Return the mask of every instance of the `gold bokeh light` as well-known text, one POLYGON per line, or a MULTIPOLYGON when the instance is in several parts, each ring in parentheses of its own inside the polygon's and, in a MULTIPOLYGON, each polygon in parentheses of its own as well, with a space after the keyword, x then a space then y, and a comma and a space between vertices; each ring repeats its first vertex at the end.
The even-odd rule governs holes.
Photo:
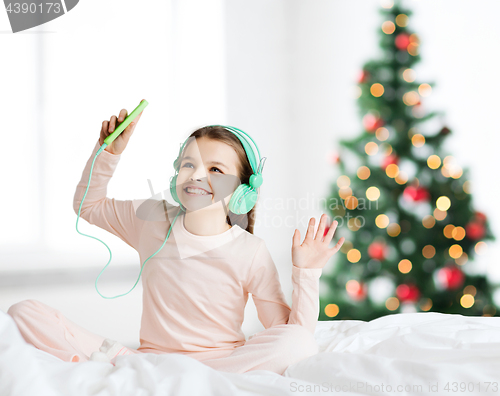
POLYGON ((357 249, 350 249, 348 253, 347 254, 347 258, 351 263, 355 263, 359 261, 361 257, 361 254, 359 250, 357 249))
POLYGON ((451 202, 449 198, 446 196, 440 196, 436 201, 436 206, 439 210, 443 211, 447 211, 450 207, 451 206, 451 202))
POLYGON ((380 191, 377 187, 371 186, 373 187, 369 187, 366 191, 366 195, 367 197, 370 201, 374 201, 377 200, 380 196, 380 191))
POLYGON ((381 141, 384 141, 388 139, 389 135, 389 131, 388 129, 384 127, 381 127, 377 129, 375 133, 377 139, 381 141))
POLYGON ((364 180, 368 179, 370 175, 370 169, 366 166, 360 166, 357 171, 357 175, 359 179, 364 180))
POLYGON ((405 274, 410 272, 412 268, 412 264, 410 260, 406 259, 404 259, 400 261, 398 265, 398 268, 400 272, 405 274))
POLYGON ((376 217, 375 222, 378 228, 385 228, 389 225, 390 221, 388 216, 384 214, 381 214, 376 217))
POLYGON ((435 155, 432 155, 428 157, 427 161, 427 165, 432 169, 438 169, 441 164, 441 160, 439 156, 435 155))
POLYGON ((384 91, 384 89, 383 85, 379 83, 376 83, 372 85, 370 89, 371 94, 375 97, 379 97, 383 95, 384 91))
POLYGON ((375 155, 378 151, 378 144, 374 142, 368 142, 365 146, 365 150, 366 154, 371 155, 375 155))
POLYGON ((396 29, 395 24, 391 21, 385 21, 382 25, 382 31, 386 34, 392 34, 395 30, 396 29))

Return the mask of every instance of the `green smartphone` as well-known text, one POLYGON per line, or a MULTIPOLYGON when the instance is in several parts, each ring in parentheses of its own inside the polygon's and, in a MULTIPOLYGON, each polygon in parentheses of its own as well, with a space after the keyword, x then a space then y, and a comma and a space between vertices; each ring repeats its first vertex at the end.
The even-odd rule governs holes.
POLYGON ((104 143, 109 146, 126 128, 144 109, 149 103, 144 99, 124 120, 110 135, 105 138, 104 143))

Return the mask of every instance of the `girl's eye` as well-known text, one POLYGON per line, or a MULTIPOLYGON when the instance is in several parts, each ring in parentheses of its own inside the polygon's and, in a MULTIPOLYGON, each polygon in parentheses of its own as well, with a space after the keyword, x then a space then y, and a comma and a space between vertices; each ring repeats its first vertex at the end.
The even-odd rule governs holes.
MULTIPOLYGON (((211 169, 215 169, 219 171, 220 173, 224 173, 221 171, 220 170, 220 169, 216 167, 212 167, 211 169)), ((188 165, 192 165, 192 163, 188 163, 190 162, 186 163, 182 166, 185 167, 188 165)))

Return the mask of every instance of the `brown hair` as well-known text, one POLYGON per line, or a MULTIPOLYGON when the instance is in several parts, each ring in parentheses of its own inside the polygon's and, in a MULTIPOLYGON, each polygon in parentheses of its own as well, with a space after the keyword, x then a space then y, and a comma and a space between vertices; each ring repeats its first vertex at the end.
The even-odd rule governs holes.
MULTIPOLYGON (((194 131, 189 137, 195 137, 196 139, 205 137, 206 138, 222 142, 232 147, 235 151, 239 159, 239 163, 237 165, 238 176, 242 184, 248 184, 250 176, 254 173, 243 145, 235 134, 220 126, 205 126, 194 131)), ((237 225, 253 235, 256 212, 256 205, 248 212, 249 213, 238 215, 228 210, 226 221, 230 226, 237 225)))

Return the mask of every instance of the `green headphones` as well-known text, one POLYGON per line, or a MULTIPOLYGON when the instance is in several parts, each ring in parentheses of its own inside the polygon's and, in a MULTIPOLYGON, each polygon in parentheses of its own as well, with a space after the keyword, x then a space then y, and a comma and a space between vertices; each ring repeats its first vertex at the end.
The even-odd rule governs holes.
MULTIPOLYGON (((248 213, 254 206, 257 200, 258 196, 256 189, 261 186, 263 182, 262 171, 266 157, 261 158, 260 153, 256 144, 250 136, 243 131, 235 127, 219 125, 208 125, 211 126, 220 126, 233 133, 241 142, 246 153, 253 171, 254 172, 249 179, 249 184, 240 184, 233 193, 228 206, 229 210, 237 215, 248 213)), ((179 203, 182 210, 185 211, 185 209, 180 201, 176 191, 176 186, 177 178, 180 166, 182 152, 190 137, 188 137, 185 142, 181 145, 178 156, 173 163, 176 174, 170 178, 170 191, 174 200, 179 203)))

